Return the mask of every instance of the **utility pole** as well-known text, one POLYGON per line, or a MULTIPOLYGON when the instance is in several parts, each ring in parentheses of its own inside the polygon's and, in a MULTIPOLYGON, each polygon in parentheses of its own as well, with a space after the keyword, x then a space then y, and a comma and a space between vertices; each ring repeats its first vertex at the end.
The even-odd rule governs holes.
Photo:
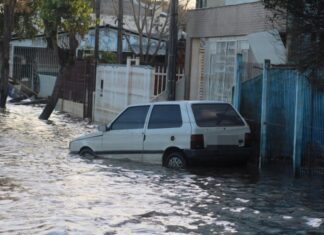
MULTIPOLYGON (((95 36, 94 55, 94 67, 92 71, 91 70, 91 75, 89 81, 87 78, 88 82, 87 81, 89 87, 90 84, 91 92, 89 89, 88 91, 88 100, 92 100, 90 98, 95 90, 96 84, 97 72, 97 68, 99 60, 99 47, 100 27, 100 18, 101 4, 101 0, 93 0, 95 5, 94 4, 95 10, 96 21, 95 28, 95 36)), ((88 115, 93 112, 92 111, 91 108, 89 109, 91 110, 87 109, 88 115)), ((90 107, 94 104, 90 103, 93 104, 88 106, 89 107, 90 107)), ((93 114, 92 113, 91 118, 93 118, 93 114)))
POLYGON ((171 0, 171 12, 169 30, 168 54, 168 64, 167 68, 168 72, 168 77, 167 75, 168 81, 167 85, 168 91, 168 100, 175 100, 176 94, 175 95, 176 85, 176 62, 177 52, 178 30, 178 0, 171 0))
POLYGON ((122 64, 123 60, 123 50, 122 46, 123 36, 123 0, 118 0, 118 34, 117 50, 118 62, 120 64, 122 64))
POLYGON ((95 35, 95 46, 94 50, 95 64, 95 70, 96 70, 99 58, 99 40, 100 22, 100 14, 101 4, 101 0, 95 0, 95 10, 96 18, 95 35))

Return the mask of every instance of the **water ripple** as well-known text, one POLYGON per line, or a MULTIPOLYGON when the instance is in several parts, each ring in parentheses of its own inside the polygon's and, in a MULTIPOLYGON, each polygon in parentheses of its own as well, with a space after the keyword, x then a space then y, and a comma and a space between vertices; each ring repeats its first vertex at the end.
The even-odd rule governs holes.
POLYGON ((68 153, 68 143, 70 139, 82 133, 93 131, 95 127, 86 122, 55 112, 48 123, 37 119, 42 107, 30 107, 9 105, 6 113, 0 115, 0 234, 38 234, 42 235, 103 234, 107 235, 124 234, 227 234, 237 233, 254 234, 272 233, 291 234, 324 233, 324 180, 304 179, 294 180, 289 176, 265 171, 261 178, 257 178, 245 169, 221 169, 217 168, 203 169, 198 168, 181 172, 169 170, 161 167, 124 161, 96 159, 84 159, 68 153))

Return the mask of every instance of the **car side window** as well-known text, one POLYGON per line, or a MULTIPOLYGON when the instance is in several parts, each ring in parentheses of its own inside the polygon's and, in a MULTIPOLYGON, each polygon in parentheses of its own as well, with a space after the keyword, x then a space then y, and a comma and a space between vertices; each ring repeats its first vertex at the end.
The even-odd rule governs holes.
POLYGON ((130 107, 125 110, 114 122, 111 127, 111 130, 115 130, 134 129, 143 129, 144 127, 145 120, 149 109, 149 106, 137 106, 135 107, 130 107))
POLYGON ((155 105, 152 110, 148 126, 148 129, 168 128, 172 128, 181 127, 182 125, 182 119, 180 107, 179 105, 155 105))

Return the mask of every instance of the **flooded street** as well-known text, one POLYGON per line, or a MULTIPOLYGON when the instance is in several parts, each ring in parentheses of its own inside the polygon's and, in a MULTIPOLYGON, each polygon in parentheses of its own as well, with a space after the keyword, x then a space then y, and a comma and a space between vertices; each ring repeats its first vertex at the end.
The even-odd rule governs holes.
POLYGON ((86 122, 69 118, 65 115, 56 113, 51 116, 51 121, 47 122, 37 120, 42 108, 34 107, 8 105, 8 111, 0 116, 0 234, 54 234, 58 235, 77 234, 213 234, 228 234, 232 233, 245 234, 324 234, 324 180, 319 178, 308 178, 296 179, 277 172, 268 170, 256 177, 245 169, 230 168, 226 169, 208 168, 193 169, 186 171, 175 171, 156 166, 130 162, 98 159, 91 160, 68 154, 68 140, 82 133, 94 131, 94 127, 86 122))

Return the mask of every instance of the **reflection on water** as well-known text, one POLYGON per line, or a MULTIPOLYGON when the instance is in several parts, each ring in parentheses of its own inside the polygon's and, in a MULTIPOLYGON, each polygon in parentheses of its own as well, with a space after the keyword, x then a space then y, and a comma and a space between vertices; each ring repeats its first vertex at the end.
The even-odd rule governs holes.
POLYGON ((68 141, 73 137, 82 133, 92 131, 94 127, 83 121, 75 120, 59 114, 54 114, 51 118, 51 122, 44 122, 36 119, 42 109, 35 107, 13 106, 9 105, 9 112, 0 115, 0 234, 188 234, 273 233, 291 234, 324 233, 324 179, 303 179, 295 180, 270 170, 263 173, 260 177, 256 177, 245 169, 231 168, 224 169, 210 168, 198 168, 185 171, 175 171, 155 166, 123 161, 97 159, 89 160, 68 153, 68 141))

